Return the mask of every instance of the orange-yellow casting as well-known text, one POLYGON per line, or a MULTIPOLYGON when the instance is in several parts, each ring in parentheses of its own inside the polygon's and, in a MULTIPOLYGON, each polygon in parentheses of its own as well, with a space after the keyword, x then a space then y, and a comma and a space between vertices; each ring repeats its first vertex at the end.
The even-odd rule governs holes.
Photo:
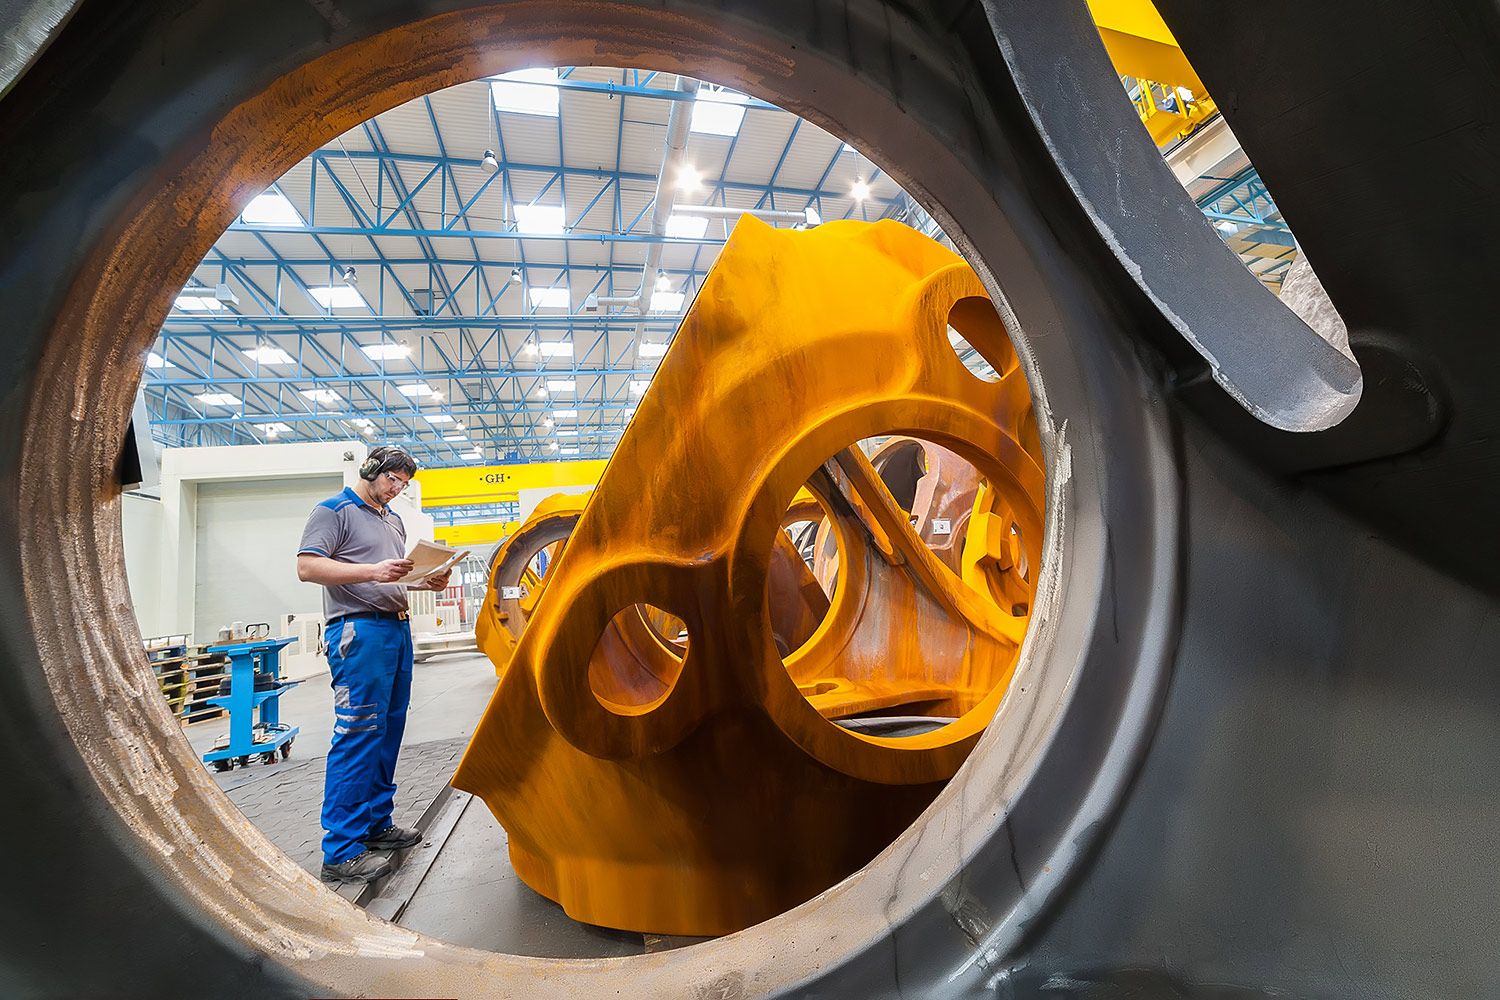
POLYGON ((747 216, 734 229, 546 580, 453 782, 483 798, 507 831, 514 870, 531 886, 589 923, 666 934, 707 935, 734 931, 802 902, 863 865, 916 816, 968 754, 1005 692, 1026 626, 1030 600, 996 603, 994 595, 1029 590, 1041 555, 1043 474, 1037 450, 1023 444, 1031 400, 1005 331, 974 272, 951 252, 899 223, 833 223, 806 231, 776 231, 747 216), (916 434, 971 462, 993 497, 986 513, 1010 518, 1001 540, 1014 539, 1023 559, 961 547, 959 566, 981 584, 968 583, 925 543, 855 442, 884 434, 916 434), (777 640, 771 610, 785 515, 804 485, 816 495, 838 541, 838 577, 828 608, 810 634, 777 640), (890 739, 827 717, 857 710, 957 717, 921 735, 890 739), (1000 380, 984 383, 963 366, 948 339, 950 323, 995 368, 1000 380), (687 640, 668 634, 667 615, 681 621, 687 640))

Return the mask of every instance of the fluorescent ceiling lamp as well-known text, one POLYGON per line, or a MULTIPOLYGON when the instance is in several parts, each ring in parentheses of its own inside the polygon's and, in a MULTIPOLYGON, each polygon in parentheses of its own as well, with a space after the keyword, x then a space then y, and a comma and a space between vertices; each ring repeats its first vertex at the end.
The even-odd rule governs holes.
POLYGON ((552 416, 558 420, 577 419, 578 413, 577 409, 557 409, 552 412, 552 416))
POLYGON ((253 225, 300 227, 305 225, 303 218, 289 200, 279 191, 272 188, 252 199, 240 215, 242 223, 253 225))
POLYGON ((573 357, 574 349, 573 343, 570 339, 554 342, 542 342, 538 345, 541 356, 548 358, 573 357))
POLYGON ((637 350, 639 357, 652 358, 658 358, 663 357, 666 352, 668 344, 659 343, 642 342, 638 344, 637 350))
POLYGON ((147 369, 159 369, 173 368, 178 367, 155 352, 148 352, 146 364, 147 369))
POLYGON ((635 395, 640 395, 645 392, 649 385, 649 380, 632 380, 629 384, 629 391, 635 395))
POLYGON ((490 82, 493 105, 498 111, 558 118, 559 110, 558 74, 556 68, 535 68, 506 73, 490 82))
POLYGON ((435 394, 433 389, 426 382, 419 382, 408 384, 400 385, 396 388, 400 394, 409 398, 430 396, 435 394))
POLYGON ((197 400, 208 405, 222 407, 240 406, 240 399, 232 394, 208 392, 194 396, 197 400))
POLYGON ((259 346, 254 348, 245 349, 241 352, 260 365, 268 366, 277 365, 291 365, 294 361, 291 355, 281 348, 272 346, 259 346))
POLYGON ((559 437, 578 437, 578 431, 574 429, 557 430, 556 433, 559 437))
POLYGON ((707 217, 678 214, 672 214, 666 224, 666 236, 675 238, 698 239, 704 237, 709 221, 707 217))
POLYGON ((568 379, 549 379, 546 383, 546 389, 550 392, 558 392, 573 393, 576 389, 576 380, 568 379))
POLYGON ((394 360, 409 357, 410 349, 407 345, 383 343, 361 346, 360 350, 373 360, 394 360))
POLYGON ((691 122, 691 132, 731 137, 737 135, 743 120, 748 97, 735 91, 704 86, 700 88, 693 110, 691 122))
POLYGON ((454 419, 451 415, 439 413, 433 414, 423 414, 424 418, 429 424, 438 425, 453 423, 454 419))
MULTIPOLYGON (((325 403, 343 403, 343 397, 335 390, 318 388, 318 389, 301 390, 301 395, 316 402, 325 403)), ((355 420, 356 425, 362 424, 360 420, 355 420)), ((364 420, 364 425, 370 422, 364 420)))
POLYGON ((356 287, 346 284, 339 285, 313 286, 308 290, 312 297, 324 308, 357 308, 366 306, 366 301, 356 287))
POLYGON ((578 455, 580 450, 578 447, 569 447, 567 448, 560 448, 558 453, 561 455, 578 455))
POLYGON ((656 291, 652 293, 650 309, 656 312, 678 312, 682 309, 685 298, 684 292, 656 291))
POLYGON ((177 296, 174 301, 174 308, 185 311, 221 311, 225 306, 212 294, 206 294, 194 290, 177 296))
POLYGON ((292 428, 288 424, 277 422, 279 423, 270 423, 256 424, 255 427, 270 437, 292 432, 292 428))
POLYGON ((553 308, 568 309, 570 305, 570 294, 567 287, 556 287, 538 288, 534 287, 527 290, 533 308, 553 308))
POLYGON ((517 205, 514 210, 516 218, 517 230, 523 233, 542 235, 561 235, 564 231, 565 215, 563 206, 533 205, 517 205))

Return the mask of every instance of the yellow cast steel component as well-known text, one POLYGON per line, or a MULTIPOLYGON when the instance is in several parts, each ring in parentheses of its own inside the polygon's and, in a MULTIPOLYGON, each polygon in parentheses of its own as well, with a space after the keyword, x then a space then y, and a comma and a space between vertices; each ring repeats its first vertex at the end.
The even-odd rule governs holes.
POLYGON ((955 255, 900 223, 831 223, 806 232, 776 231, 749 217, 741 219, 704 284, 546 583, 453 781, 484 799, 507 831, 512 864, 522 879, 584 922, 668 934, 721 934, 741 928, 810 898, 861 866, 910 823, 963 761, 1005 694, 1028 620, 967 585, 925 545, 854 441, 891 433, 917 434, 960 454, 1010 506, 1031 566, 1039 562, 1044 484, 1040 458, 1023 444, 1031 400, 1004 329, 975 273, 955 255), (828 610, 810 634, 783 657, 772 626, 773 573, 788 508, 806 484, 835 523, 842 573, 828 610), (938 699, 958 718, 921 734, 891 739, 829 720, 815 703, 842 685, 858 696, 901 704, 938 699), (985 383, 963 367, 947 338, 950 323, 1002 375, 985 383), (681 655, 647 624, 653 608, 682 620, 688 638, 681 655))
POLYGON ((545 553, 549 566, 556 559, 587 501, 587 495, 555 494, 541 501, 517 531, 504 540, 491 557, 489 589, 475 624, 476 644, 491 660, 498 676, 503 673, 542 587, 542 580, 532 566, 539 553, 545 553))

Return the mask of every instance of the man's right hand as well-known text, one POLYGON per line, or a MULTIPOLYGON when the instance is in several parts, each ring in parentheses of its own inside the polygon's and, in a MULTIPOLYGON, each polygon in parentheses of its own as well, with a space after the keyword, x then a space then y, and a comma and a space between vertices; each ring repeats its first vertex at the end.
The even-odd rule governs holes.
POLYGON ((384 583, 391 583, 397 581, 413 569, 413 561, 406 559, 388 559, 371 565, 371 582, 384 583))

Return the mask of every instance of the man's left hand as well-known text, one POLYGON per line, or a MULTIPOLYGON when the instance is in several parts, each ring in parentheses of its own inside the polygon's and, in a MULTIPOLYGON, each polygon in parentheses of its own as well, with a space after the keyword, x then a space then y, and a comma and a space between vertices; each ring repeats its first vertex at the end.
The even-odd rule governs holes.
POLYGON ((439 575, 435 575, 428 578, 424 583, 421 589, 425 589, 433 591, 441 591, 447 588, 451 574, 451 569, 439 575))

